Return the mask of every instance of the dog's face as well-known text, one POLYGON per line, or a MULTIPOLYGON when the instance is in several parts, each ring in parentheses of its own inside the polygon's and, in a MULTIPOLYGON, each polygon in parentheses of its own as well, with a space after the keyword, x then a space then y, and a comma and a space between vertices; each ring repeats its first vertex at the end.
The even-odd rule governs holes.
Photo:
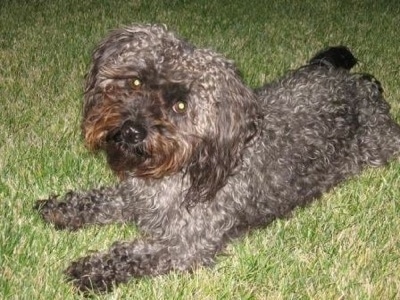
POLYGON ((90 149, 100 149, 106 151, 110 167, 121 177, 132 176, 148 178, 158 178, 181 171, 191 176, 193 188, 210 198, 210 190, 203 185, 215 186, 219 189, 240 158, 240 152, 255 133, 256 105, 254 93, 243 84, 232 63, 216 53, 206 50, 197 49, 161 26, 139 25, 112 32, 94 51, 92 65, 87 77, 82 128, 86 143, 90 149))

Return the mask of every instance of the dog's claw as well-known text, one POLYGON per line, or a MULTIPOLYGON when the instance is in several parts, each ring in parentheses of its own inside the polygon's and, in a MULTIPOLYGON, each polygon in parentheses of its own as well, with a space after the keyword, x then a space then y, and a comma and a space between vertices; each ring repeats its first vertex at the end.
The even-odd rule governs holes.
POLYGON ((96 264, 96 261, 92 261, 93 257, 88 256, 81 259, 72 263, 64 272, 67 278, 74 286, 78 290, 84 294, 87 294, 92 292, 101 293, 106 293, 112 291, 113 287, 114 277, 110 269, 108 273, 107 270, 101 269, 95 269, 100 264, 96 264))
POLYGON ((76 230, 82 226, 82 220, 77 217, 71 218, 67 212, 68 211, 67 204, 64 202, 57 201, 57 196, 52 196, 48 199, 44 200, 37 200, 33 208, 33 209, 37 210, 45 222, 53 224, 56 229, 65 229, 76 230))

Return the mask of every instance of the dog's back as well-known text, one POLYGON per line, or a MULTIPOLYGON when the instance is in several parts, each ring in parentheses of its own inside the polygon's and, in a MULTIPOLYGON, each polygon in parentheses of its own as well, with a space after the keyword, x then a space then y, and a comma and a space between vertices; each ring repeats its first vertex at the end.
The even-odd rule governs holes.
POLYGON ((250 189, 257 190, 256 194, 261 196, 255 201, 259 208, 261 203, 265 204, 259 213, 284 215, 294 207, 307 203, 349 176, 358 173, 365 165, 378 166, 383 165, 400 152, 400 126, 394 122, 389 114, 390 105, 383 99, 381 84, 370 75, 362 74, 352 74, 348 71, 357 61, 346 47, 328 48, 312 58, 307 66, 302 67, 279 80, 265 86, 257 92, 263 107, 264 118, 259 140, 247 153, 249 160, 244 160, 246 166, 243 173, 249 183, 250 189))

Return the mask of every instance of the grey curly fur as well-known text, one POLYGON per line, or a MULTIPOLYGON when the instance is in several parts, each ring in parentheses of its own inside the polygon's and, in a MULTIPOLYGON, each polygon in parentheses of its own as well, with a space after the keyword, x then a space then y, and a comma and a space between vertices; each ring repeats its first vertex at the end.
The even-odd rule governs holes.
POLYGON ((44 220, 61 229, 77 229, 90 224, 108 224, 116 222, 135 222, 145 234, 135 241, 114 244, 109 251, 90 255, 73 262, 66 271, 67 276, 79 290, 110 291, 114 285, 147 275, 157 275, 177 270, 190 271, 199 266, 212 265, 216 255, 224 249, 227 242, 252 228, 266 225, 277 218, 286 216, 297 206, 306 204, 351 175, 356 174, 365 166, 381 166, 400 153, 400 128, 389 115, 389 106, 382 96, 380 84, 370 75, 352 74, 348 71, 356 61, 346 48, 336 50, 350 57, 337 57, 320 53, 306 65, 289 73, 281 79, 266 85, 255 92, 244 85, 233 63, 213 51, 196 48, 161 26, 153 25, 135 25, 112 32, 94 51, 92 64, 87 77, 82 128, 88 148, 106 151, 110 166, 122 180, 118 185, 84 192, 70 192, 62 197, 38 201, 36 206, 44 220))

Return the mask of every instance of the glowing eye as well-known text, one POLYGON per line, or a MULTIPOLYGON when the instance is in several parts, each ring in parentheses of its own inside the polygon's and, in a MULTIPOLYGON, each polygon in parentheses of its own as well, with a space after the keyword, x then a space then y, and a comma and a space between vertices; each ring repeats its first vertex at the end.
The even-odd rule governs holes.
POLYGON ((185 113, 187 108, 187 104, 183 101, 179 101, 175 103, 173 107, 174 112, 179 113, 185 113))
POLYGON ((133 78, 131 82, 131 84, 132 88, 137 89, 141 87, 142 83, 142 81, 138 78, 133 78))

